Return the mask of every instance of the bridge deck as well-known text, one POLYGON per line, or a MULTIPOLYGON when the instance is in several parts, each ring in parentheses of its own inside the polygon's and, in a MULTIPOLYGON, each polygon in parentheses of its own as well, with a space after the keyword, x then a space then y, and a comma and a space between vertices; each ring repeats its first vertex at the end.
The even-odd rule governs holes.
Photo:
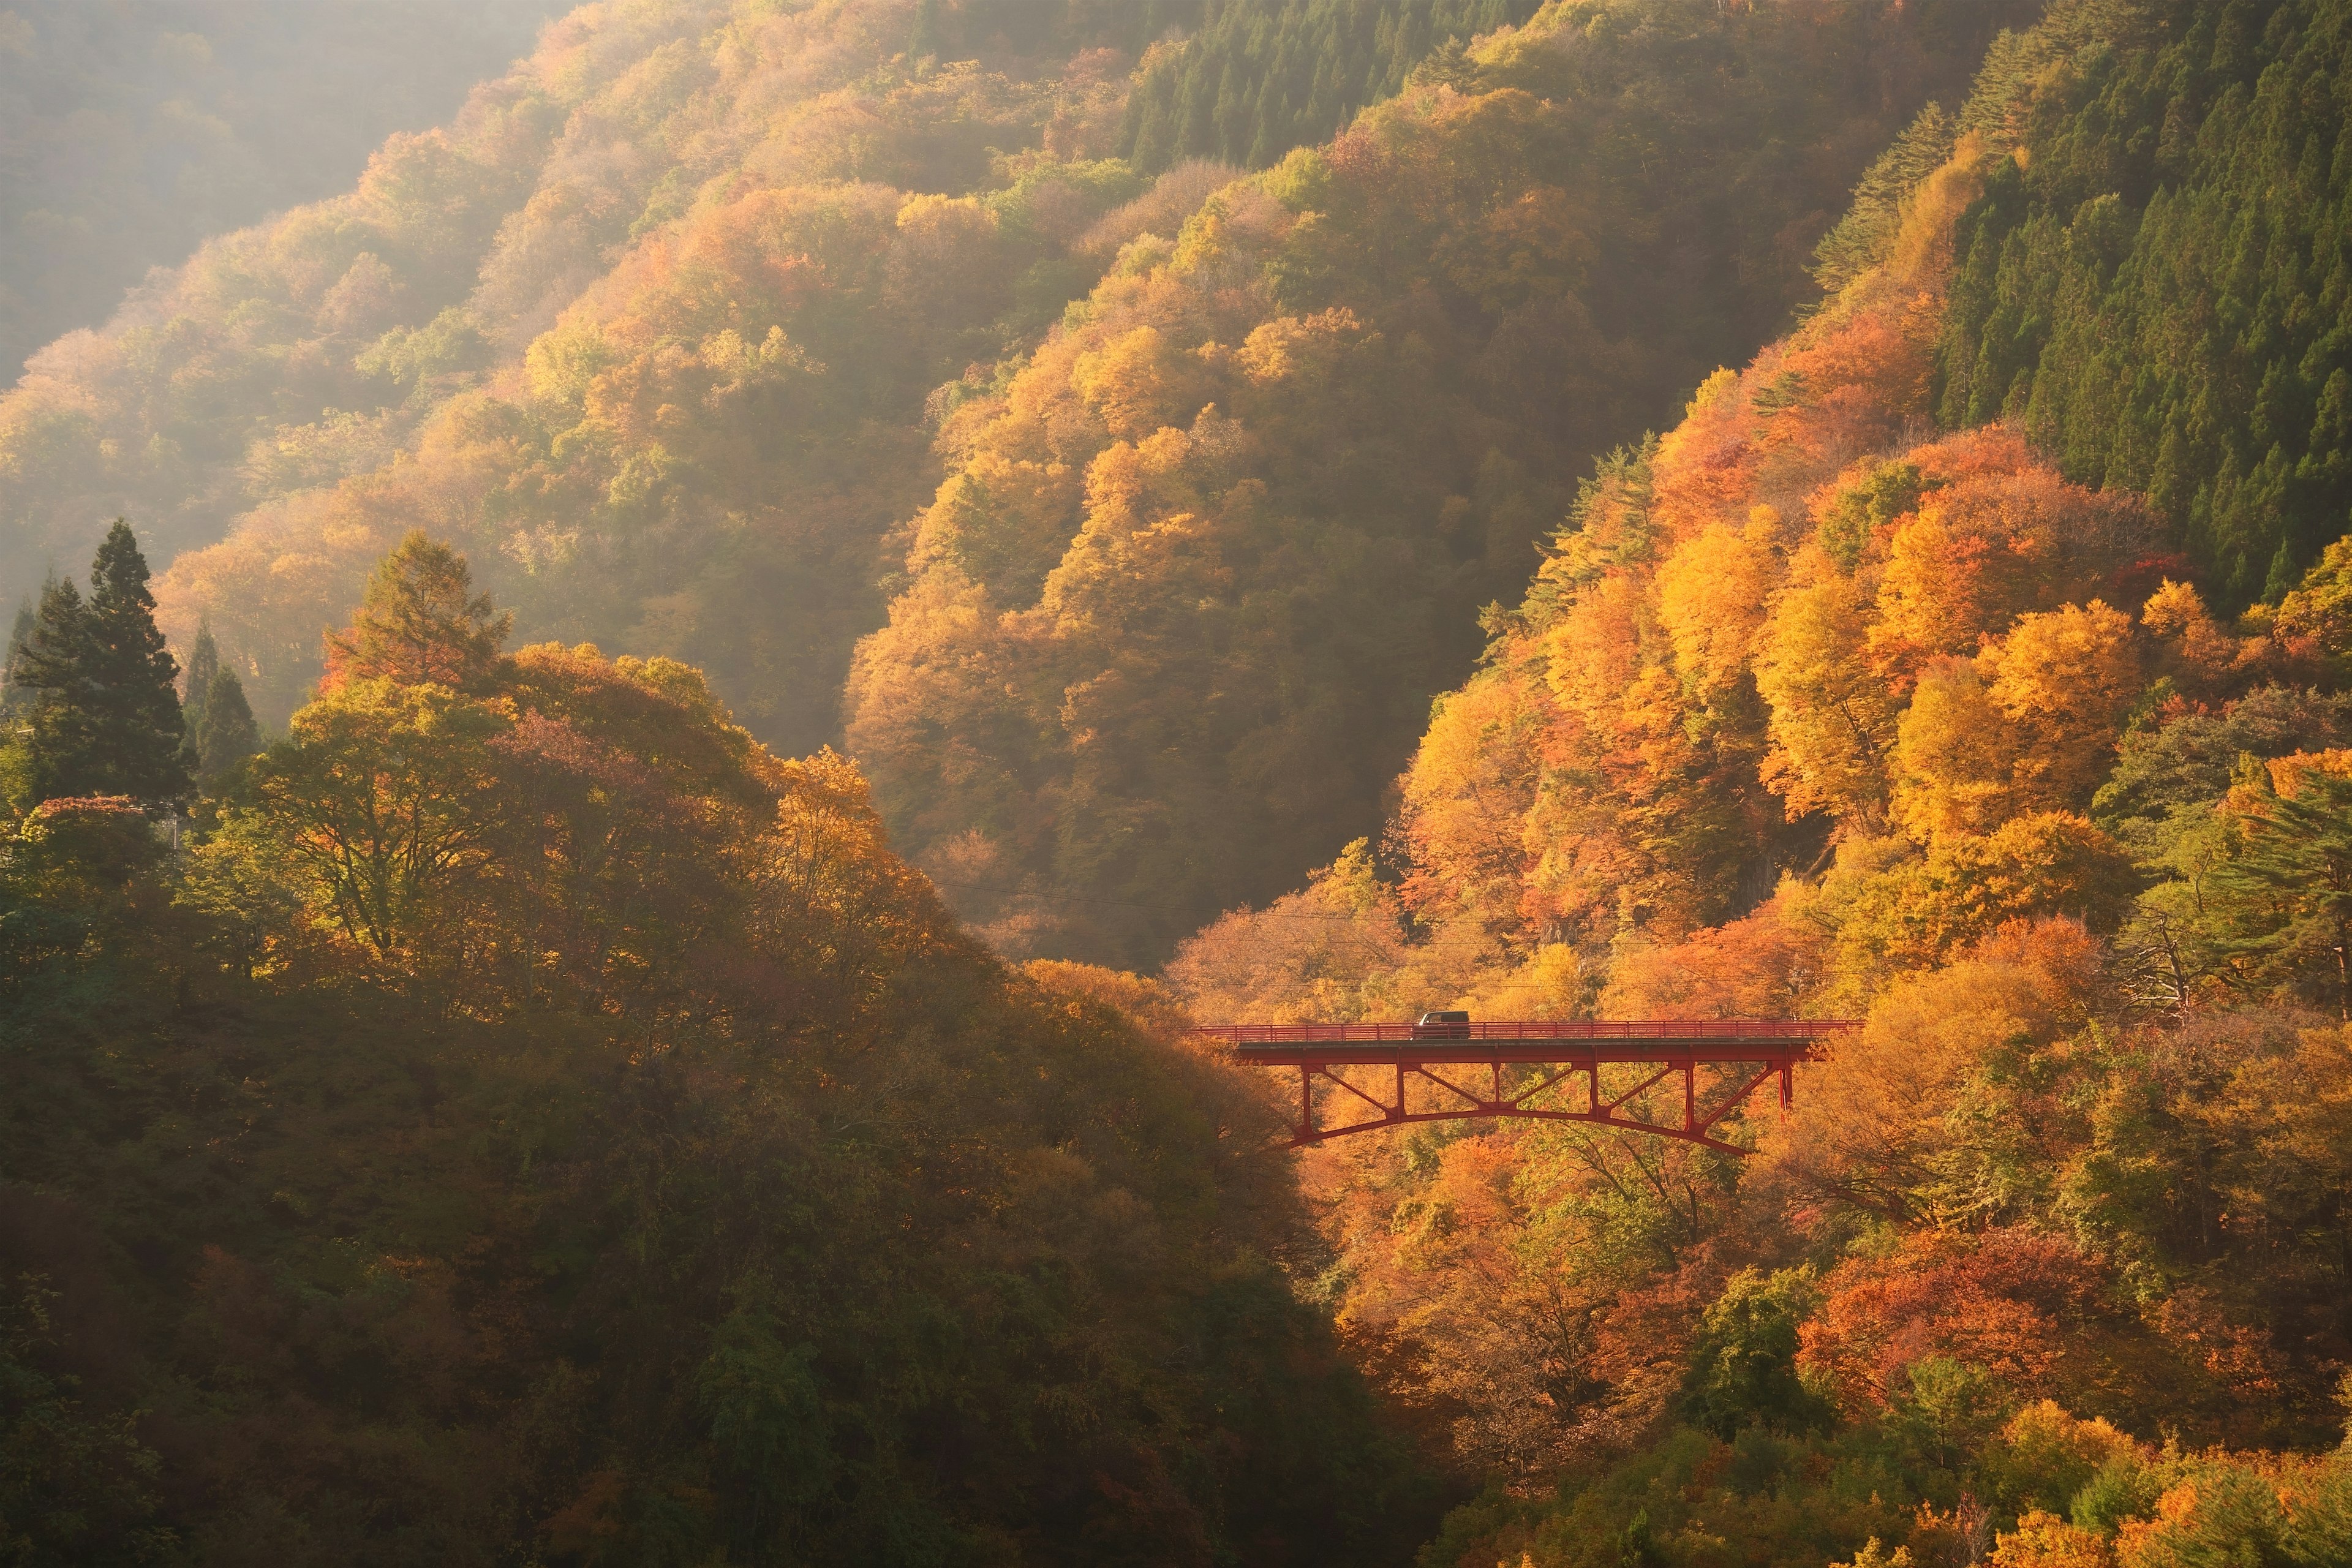
POLYGON ((1693 1020, 1487 1021, 1454 1024, 1231 1025, 1199 1027, 1194 1036, 1230 1047, 1236 1062, 1298 1072, 1297 1116, 1287 1144, 1299 1148, 1338 1136, 1419 1122, 1480 1118, 1512 1118, 1586 1122, 1683 1140, 1738 1155, 1749 1151, 1716 1130, 1769 1079, 1777 1077, 1783 1112, 1792 1099, 1794 1069, 1825 1040, 1861 1026, 1855 1020, 1715 1019, 1693 1020), (1652 1089, 1678 1078, 1680 1116, 1654 1121, 1642 1110, 1652 1089), (1318 1122, 1318 1089, 1324 1099, 1368 1108, 1375 1114, 1336 1127, 1318 1122), (1337 1068, 1390 1068, 1392 1083, 1367 1083, 1362 1073, 1341 1076, 1337 1068), (1551 1071, 1514 1077, 1506 1086, 1504 1065, 1545 1063, 1551 1071), (1459 1072, 1467 1064, 1487 1068, 1484 1084, 1459 1072), (1603 1068, 1634 1066, 1634 1074, 1613 1074, 1604 1090, 1603 1068), (1727 1076, 1710 1074, 1703 1095, 1701 1068, 1737 1068, 1727 1076))
POLYGON ((1246 1065, 1276 1066, 1464 1062, 1713 1062, 1802 1058, 1818 1043, 1859 1026, 1854 1020, 1601 1020, 1485 1022, 1433 1027, 1403 1024, 1225 1025, 1202 1027, 1195 1035, 1233 1047, 1235 1060, 1246 1065))

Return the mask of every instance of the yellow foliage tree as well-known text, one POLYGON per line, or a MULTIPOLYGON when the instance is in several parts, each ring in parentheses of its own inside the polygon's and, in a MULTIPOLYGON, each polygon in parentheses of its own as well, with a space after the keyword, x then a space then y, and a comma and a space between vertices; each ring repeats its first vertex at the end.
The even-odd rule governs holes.
POLYGON ((1773 548, 1779 534, 1779 517, 1769 508, 1759 506, 1743 531, 1715 524, 1677 548, 1659 567, 1657 574, 1658 614, 1672 643, 1676 665, 1685 687, 1701 702, 1715 702, 1749 674, 1757 635, 1763 626, 1771 593, 1778 584, 1779 565, 1773 548))
POLYGON ((1864 602, 1857 586, 1812 545, 1799 556, 1791 585, 1776 598, 1761 637, 1755 678, 1769 709, 1770 746, 1762 764, 1763 780, 1784 802, 1790 818, 1819 811, 1867 831, 1885 821, 1890 755, 1896 740, 1900 709, 1864 658, 1864 602))
POLYGON ((2111 767, 2116 727, 2141 689, 2140 663, 2129 617, 2096 598, 2086 605, 2021 616, 2006 636, 1988 647, 1979 659, 1987 671, 1987 693, 2015 729, 2019 742, 2012 774, 2021 804, 2051 810, 2083 805, 2111 767))

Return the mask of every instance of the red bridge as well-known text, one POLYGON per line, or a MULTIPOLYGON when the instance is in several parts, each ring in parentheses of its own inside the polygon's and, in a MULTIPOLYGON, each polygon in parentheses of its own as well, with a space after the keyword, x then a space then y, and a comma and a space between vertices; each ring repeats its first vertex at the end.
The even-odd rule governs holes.
POLYGON ((1194 1034, 1229 1046, 1239 1063, 1298 1071, 1298 1120, 1286 1147, 1300 1147, 1350 1133, 1410 1123, 1479 1118, 1509 1118, 1579 1121, 1675 1138, 1738 1154, 1750 1152, 1716 1134, 1718 1123, 1777 1073, 1782 1110, 1793 1100, 1793 1068, 1831 1038, 1861 1026, 1858 1020, 1776 1020, 1474 1022, 1457 1019, 1436 1023, 1206 1026, 1194 1034), (1335 1127, 1317 1124, 1317 1079, 1328 1083, 1326 1102, 1361 1101, 1373 1113, 1335 1127), (1663 1096, 1649 1092, 1678 1076, 1680 1118, 1653 1119, 1663 1096), (1343 1078, 1340 1068, 1388 1069, 1343 1078))

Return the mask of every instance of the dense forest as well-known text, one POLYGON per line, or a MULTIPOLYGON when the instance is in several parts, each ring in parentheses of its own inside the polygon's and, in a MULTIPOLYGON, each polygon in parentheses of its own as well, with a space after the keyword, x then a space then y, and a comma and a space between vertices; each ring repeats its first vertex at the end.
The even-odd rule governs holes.
POLYGON ((633 0, 575 12, 441 130, 393 138, 351 193, 218 237, 0 398, 0 504, 15 622, 0 679, 0 1560, 12 1563, 1365 1563, 1444 1568, 2316 1568, 2352 1562, 2352 541, 2343 405, 2352 395, 2352 0, 1854 0, 1093 4, 1081 0, 633 0), (1859 1024, 1711 1147, 1569 1122, 1450 1121, 1275 1152, 1294 1104, 1185 1032, 1194 1021, 1394 1020, 1431 1006, 1491 1018, 1833 1016, 1859 1024))
POLYGON ((150 268, 175 266, 204 238, 346 186, 389 132, 422 130, 447 117, 474 85, 530 49, 536 26, 562 8, 551 0, 22 0, 0 13, 0 364, 12 381, 26 355, 67 331, 99 326, 150 268))
POLYGON ((1436 1492, 1283 1271, 1315 1246, 1281 1167, 1255 1155, 1269 1118, 1227 1069, 1124 1021, 1107 976, 1009 971, 955 927, 921 879, 888 853, 856 771, 832 753, 782 762, 733 724, 692 668, 548 644, 518 648, 459 559, 417 534, 382 563, 319 690, 278 742, 195 790, 137 544, 118 526, 79 593, 60 583, 14 661, 24 722, 0 761, 47 797, 15 820, 0 875, 0 1546, 11 1563, 1153 1562, 1172 1540, 1188 1561, 1402 1561, 1436 1492), (188 810, 176 854, 147 815, 172 803, 188 810))
POLYGON ((1139 168, 1155 173, 1187 157, 1258 168, 1270 166, 1294 147, 1320 143, 1346 128, 1357 110, 1398 93, 1424 60, 1435 80, 1455 76, 1466 46, 1480 36, 1528 20, 1539 7, 1538 0, 1226 0, 1210 5, 1195 35, 1160 42, 1146 55, 1130 93, 1117 148, 1139 168))
POLYGON ((1426 718, 1426 697, 1472 661, 1478 606, 1516 589, 1594 451, 1639 430, 1737 345, 1761 342, 1810 287, 1804 268, 1844 188, 1958 62, 1931 47, 1951 26, 1944 9, 1833 4, 1733 13, 1675 0, 1559 8, 1485 39, 1449 76, 1369 110, 1340 138, 1214 195, 1171 241, 1144 236, 1027 362, 955 398, 939 436, 949 476, 918 521, 887 627, 863 641, 849 681, 847 736, 900 843, 1003 948, 1150 963, 1221 907, 1273 895, 1335 837, 1375 829, 1381 796, 1426 718), (1654 110, 1671 83, 1678 113, 1654 110))
POLYGON ((1494 1016, 1851 1016, 1867 1026, 1802 1079, 1794 1115, 1750 1128, 1751 1161, 1549 1125, 1318 1152, 1305 1167, 1339 1257, 1324 1288, 1370 1365, 1494 1490, 1452 1518, 1425 1563, 1995 1563, 2006 1565, 2341 1563, 2352 1546, 2352 1464, 2336 1446, 2352 1414, 2352 989, 2344 963, 2352 925, 2352 542, 2295 554, 2285 590, 2236 616, 2218 513, 2069 476, 2066 461, 2124 424, 2044 445, 2056 347, 2005 404, 1954 393, 2010 344, 2097 342, 2112 390, 2200 399, 2216 455, 2257 416, 2221 391, 2330 382, 2340 309, 2295 304, 2296 346, 2252 311, 2214 321, 2198 267, 2328 279, 2345 260, 2331 220, 2285 201, 2273 172, 2294 167, 2341 199, 2352 104, 2325 50, 2350 18, 2340 5, 2129 6, 2093 0, 2000 46, 1960 111, 1894 143, 1822 252, 1838 291, 1795 333, 1700 385, 1679 425, 1602 463, 1516 606, 1489 614, 1480 671, 1437 704, 1383 838, 1350 845, 1299 891, 1205 930, 1168 967, 1175 996, 1204 1016, 1380 1018, 1451 1004, 1494 1016), (2238 213, 2231 256, 2135 236, 2195 191, 2238 213), (2175 156, 2127 210, 2082 173, 2108 148, 2175 156), (2179 355, 2134 354, 2092 315, 2133 301, 2179 355), (2215 364, 2289 366, 2224 384, 2215 364), (2123 92, 2160 70, 2175 90, 2123 92))
MULTIPOLYGON (((526 631, 694 661, 761 738, 793 753, 844 739, 844 691, 857 640, 937 594, 938 492, 972 496, 964 452, 1021 377, 1066 375, 1146 284, 1178 302, 1212 283, 1187 221, 1236 171, 1193 160, 1150 180, 1113 153, 1147 16, 1125 5, 910 6, 887 0, 804 9, 667 0, 575 14, 446 130, 388 143, 353 193, 213 243, 102 334, 61 345, 0 403, 5 584, 19 597, 94 546, 93 518, 138 516, 168 567, 157 593, 177 647, 206 622, 267 723, 282 723, 317 672, 318 635, 349 608, 371 563, 417 521, 463 545, 526 631)), ((1422 697, 1467 670, 1476 605, 1511 590, 1591 452, 1663 416, 1696 376, 1764 341, 1807 290, 1806 252, 1872 154, 1934 93, 1956 93, 1992 29, 1985 8, 1839 4, 1744 16, 1694 0, 1613 0, 1553 11, 1352 133, 1360 140, 1244 186, 1224 225, 1237 293, 1217 317, 1158 327, 1177 354, 1299 322, 1383 360, 1389 407, 1303 409, 1277 456, 1343 416, 1411 433, 1427 468, 1363 518, 1299 517, 1366 563, 1327 589, 1328 616, 1396 616, 1395 693, 1350 700, 1330 805, 1370 825, 1380 787, 1408 753, 1422 697), (1421 419, 1402 353, 1428 356, 1441 418, 1421 419), (1713 82, 1690 124, 1652 107, 1702 73, 1713 82), (1475 221, 1507 251, 1440 246, 1452 224, 1475 221), (1393 251, 1352 255, 1370 229, 1394 225, 1393 251)), ((1198 397, 1166 415, 1187 429, 1212 401, 1234 437, 1258 438, 1224 368, 1148 392, 1121 380, 1154 371, 1130 351, 1091 376, 1030 551, 1051 554, 988 589, 1008 613, 1081 531, 1080 481, 1099 451, 1158 426, 1155 396, 1198 397)), ((1234 861, 1172 868, 1171 912, 1093 946, 1047 930, 1032 951, 1150 955, 1234 900, 1269 896, 1309 860, 1305 798, 1236 826, 1234 861)), ((1113 895, 1155 869, 1052 848, 991 803, 930 810, 877 774, 892 826, 929 867, 976 832, 999 843, 1005 866, 963 879, 1034 894, 1113 895)), ((1068 771, 1071 737, 1047 732, 1024 749, 982 742, 983 765, 1048 780, 1068 771)), ((1262 724, 1297 731, 1302 698, 1268 715, 1221 721, 1201 765, 1262 724)), ((895 635, 868 653, 869 669, 923 655, 895 635)), ((1293 674, 1242 651, 1253 684, 1275 687, 1293 674)), ((1226 595, 1246 620, 1256 584, 1244 575, 1226 595)))

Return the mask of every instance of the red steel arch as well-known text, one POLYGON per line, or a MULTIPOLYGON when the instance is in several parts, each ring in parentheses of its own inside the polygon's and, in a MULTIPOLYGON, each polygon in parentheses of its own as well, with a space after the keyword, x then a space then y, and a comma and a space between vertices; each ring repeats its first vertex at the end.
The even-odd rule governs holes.
POLYGON ((1714 1019, 1706 1020, 1618 1020, 1203 1026, 1194 1036, 1226 1045, 1239 1063, 1298 1072, 1298 1117, 1286 1147, 1301 1147, 1352 1133, 1419 1122, 1488 1118, 1580 1121, 1677 1139, 1742 1155, 1749 1152, 1715 1134, 1717 1125, 1776 1074, 1782 1110, 1793 1100, 1793 1067, 1816 1053, 1822 1042, 1860 1026, 1859 1020, 1714 1019), (1647 1090, 1677 1075, 1682 1086, 1680 1121, 1652 1121, 1621 1112, 1647 1090), (1377 1113, 1337 1126, 1318 1125, 1314 1092, 1318 1078, 1377 1113), (1346 1066, 1392 1068, 1392 1092, 1380 1096, 1333 1070, 1346 1066), (1533 1103, 1539 1095, 1580 1073, 1585 1079, 1582 1106, 1533 1103), (1699 1077, 1700 1068, 1731 1068, 1730 1092, 1701 1104, 1699 1077), (1615 1065, 1651 1069, 1622 1092, 1603 1092, 1602 1069, 1615 1065), (1529 1087, 1505 1089, 1505 1065, 1532 1064, 1545 1069, 1529 1087), (1407 1090, 1417 1082, 1437 1092, 1423 1092, 1424 1109, 1413 1110, 1407 1090), (1474 1086, 1481 1068, 1486 1081, 1483 1094, 1474 1086))

